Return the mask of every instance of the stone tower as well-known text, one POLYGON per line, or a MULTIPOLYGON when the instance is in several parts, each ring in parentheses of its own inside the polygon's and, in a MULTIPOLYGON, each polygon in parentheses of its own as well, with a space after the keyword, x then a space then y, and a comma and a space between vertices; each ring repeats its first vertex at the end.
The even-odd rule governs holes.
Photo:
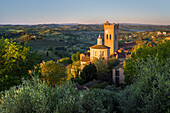
POLYGON ((118 34, 119 24, 114 24, 116 23, 111 24, 107 21, 104 25, 104 45, 110 47, 110 55, 113 55, 116 50, 117 52, 118 48, 118 34))

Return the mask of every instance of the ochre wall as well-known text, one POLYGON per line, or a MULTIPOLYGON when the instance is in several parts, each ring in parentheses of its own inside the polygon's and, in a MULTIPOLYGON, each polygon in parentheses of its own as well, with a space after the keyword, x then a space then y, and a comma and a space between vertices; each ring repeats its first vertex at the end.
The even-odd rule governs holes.
POLYGON ((107 59, 109 57, 108 54, 108 49, 92 49, 91 47, 90 52, 90 59, 91 61, 95 58, 99 59, 101 57, 107 59), (101 56, 101 52, 103 51, 104 52, 104 56, 101 56), (95 52, 97 52, 97 55, 95 55, 95 52))
POLYGON ((113 23, 112 25, 108 25, 104 24, 104 45, 110 47, 110 55, 114 54, 114 52, 118 50, 118 30, 119 26, 120 25, 116 24, 113 23), (111 38, 110 40, 110 36, 111 34, 111 38), (108 34, 108 39, 107 37, 108 34))

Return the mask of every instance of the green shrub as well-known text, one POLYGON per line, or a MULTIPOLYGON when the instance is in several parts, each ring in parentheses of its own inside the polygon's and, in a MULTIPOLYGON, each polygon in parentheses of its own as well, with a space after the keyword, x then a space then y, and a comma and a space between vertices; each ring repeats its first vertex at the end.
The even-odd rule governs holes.
POLYGON ((112 113, 117 110, 116 106, 117 104, 115 103, 117 103, 115 99, 116 97, 116 93, 110 91, 105 89, 94 89, 90 91, 83 96, 82 105, 85 112, 86 113, 112 113))
POLYGON ((44 83, 42 83, 40 79, 34 76, 33 81, 27 80, 23 80, 23 84, 19 86, 16 86, 11 88, 7 91, 3 92, 5 94, 3 95, 2 95, 0 103, 0 111, 3 113, 30 113, 35 112, 39 113, 42 112, 47 113, 52 112, 52 109, 51 109, 55 104, 53 101, 53 92, 52 88, 44 83))
POLYGON ((0 109, 1 113, 99 113, 97 112, 104 113, 112 113, 113 111, 117 111, 117 106, 115 98, 116 98, 116 92, 105 89, 95 89, 88 91, 87 90, 79 91, 74 88, 74 86, 71 81, 67 81, 65 84, 57 85, 54 88, 43 82, 37 77, 33 77, 32 80, 23 80, 23 81, 22 85, 13 87, 8 90, 9 91, 1 92, 0 107, 0 109))
POLYGON ((109 84, 106 82, 101 82, 103 83, 99 83, 92 86, 92 88, 98 88, 103 89, 109 84))
POLYGON ((96 66, 95 65, 90 63, 90 64, 85 66, 83 69, 83 70, 80 75, 81 78, 85 80, 86 83, 93 80, 97 78, 97 73, 96 75, 97 71, 96 66))
POLYGON ((122 91, 118 94, 118 98, 121 110, 126 113, 129 112, 134 113, 138 112, 149 113, 165 113, 170 111, 170 104, 168 101, 169 97, 170 83, 170 68, 169 70, 170 64, 170 59, 167 59, 163 61, 157 58, 153 58, 149 57, 151 58, 147 58, 147 62, 143 60, 139 60, 137 61, 136 70, 138 71, 137 78, 132 85, 128 86, 122 91))

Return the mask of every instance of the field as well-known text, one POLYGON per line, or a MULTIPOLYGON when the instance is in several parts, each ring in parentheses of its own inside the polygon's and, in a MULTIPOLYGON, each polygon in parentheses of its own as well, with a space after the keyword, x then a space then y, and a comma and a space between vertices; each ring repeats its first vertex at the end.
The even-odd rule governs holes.
MULTIPOLYGON (((80 24, 74 25, 70 25, 48 24, 42 24, 40 25, 0 25, 0 36, 2 37, 11 39, 15 41, 28 42, 29 46, 30 46, 32 51, 38 52, 40 54, 45 53, 48 51, 50 51, 56 55, 56 58, 69 57, 74 53, 78 52, 82 53, 86 52, 89 48, 91 46, 95 44, 99 34, 100 34, 103 39, 104 32, 103 25, 84 25, 80 24)), ((145 42, 152 42, 152 36, 157 36, 157 31, 165 31, 170 34, 170 26, 165 26, 145 25, 141 25, 135 24, 137 25, 127 24, 120 24, 119 29, 119 44, 132 41, 137 41, 141 36, 145 42)), ((161 39, 165 38, 165 36, 160 36, 155 40, 159 41, 161 39)))

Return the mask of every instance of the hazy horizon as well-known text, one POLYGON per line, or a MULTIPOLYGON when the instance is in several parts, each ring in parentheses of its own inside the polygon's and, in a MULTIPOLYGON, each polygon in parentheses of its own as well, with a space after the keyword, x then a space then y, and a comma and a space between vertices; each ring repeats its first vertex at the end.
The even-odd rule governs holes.
POLYGON ((18 1, 10 0, 0 0, 0 15, 1 13, 0 24, 7 25, 5 24, 22 25, 26 25, 49 24, 66 24, 70 23, 89 24, 102 24, 108 21, 112 23, 117 23, 140 24, 163 25, 170 25, 170 13, 169 15, 170 9, 170 0, 129 0, 131 1, 123 0, 118 0, 120 1, 114 0, 80 0, 43 0, 16 0, 18 1))

